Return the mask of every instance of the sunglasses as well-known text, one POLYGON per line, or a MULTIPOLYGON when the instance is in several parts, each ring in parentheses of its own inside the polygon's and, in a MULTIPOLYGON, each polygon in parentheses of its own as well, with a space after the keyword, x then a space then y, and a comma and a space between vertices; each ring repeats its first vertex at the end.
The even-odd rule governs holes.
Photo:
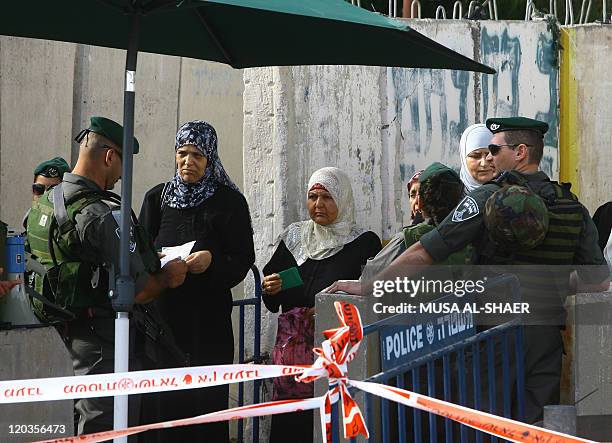
POLYGON ((32 191, 34 195, 40 196, 44 194, 49 188, 48 186, 38 183, 33 183, 32 186, 32 191))
POLYGON ((489 152, 490 152, 492 156, 496 156, 501 150, 504 147, 508 147, 512 149, 514 149, 520 145, 522 144, 528 147, 532 147, 532 145, 521 143, 517 144, 501 144, 503 145, 495 144, 489 144, 488 146, 489 152))

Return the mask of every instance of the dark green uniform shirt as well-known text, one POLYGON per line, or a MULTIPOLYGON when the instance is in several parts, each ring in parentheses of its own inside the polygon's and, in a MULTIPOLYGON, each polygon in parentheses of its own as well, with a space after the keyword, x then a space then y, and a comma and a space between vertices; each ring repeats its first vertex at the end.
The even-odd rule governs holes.
MULTIPOLYGON (((426 233, 434 229, 434 226, 425 221, 418 224, 403 228, 401 231, 393 236, 385 247, 374 257, 368 260, 360 278, 361 282, 372 278, 388 266, 408 248, 418 241, 426 233)), ((445 259, 435 264, 443 265, 465 265, 467 250, 463 249, 458 252, 452 253, 445 259)))
MULTIPOLYGON (((486 201, 500 187, 495 184, 485 184, 468 194, 437 228, 422 236, 420 240, 423 247, 432 257, 435 262, 444 260, 452 253, 460 250, 470 244, 477 244, 486 239, 487 234, 484 223, 484 210, 486 201)), ((598 244, 597 230, 587 211, 584 207, 584 228, 581 233, 574 260, 575 265, 598 265, 596 266, 582 266, 576 269, 581 279, 588 283, 598 283, 604 280, 607 276, 600 265, 604 265, 605 261, 598 244)), ((544 172, 539 171, 532 174, 521 174, 529 181, 545 181, 549 178, 544 172)))
MULTIPOLYGON (((112 265, 117 276, 118 272, 120 248, 119 207, 105 201, 101 201, 89 205, 75 217, 77 231, 86 255, 85 259, 93 263, 112 265)), ((65 200, 69 200, 73 195, 84 190, 104 191, 97 184, 85 177, 67 172, 64 176, 63 185, 65 200)), ((130 242, 130 274, 135 282, 135 292, 138 293, 144 286, 148 277, 145 267, 140 256, 136 251, 136 245, 133 236, 130 242)))

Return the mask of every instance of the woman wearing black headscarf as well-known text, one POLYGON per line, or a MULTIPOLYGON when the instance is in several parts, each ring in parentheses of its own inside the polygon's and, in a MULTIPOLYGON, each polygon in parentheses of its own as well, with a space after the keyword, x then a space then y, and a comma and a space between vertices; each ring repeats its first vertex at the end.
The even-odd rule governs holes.
MULTIPOLYGON (((181 126, 176 135, 175 152, 177 171, 171 181, 155 186, 145 196, 139 220, 154 240, 156 247, 178 246, 191 241, 196 241, 186 261, 190 270, 183 285, 172 290, 155 302, 159 312, 172 331, 178 347, 189 356, 192 366, 231 364, 233 360, 233 336, 231 320, 232 300, 231 289, 243 280, 254 262, 254 249, 249 210, 246 200, 224 170, 217 153, 217 136, 213 126, 203 121, 192 121, 181 126)), ((155 400, 159 409, 158 420, 180 419, 226 409, 228 404, 228 386, 155 394, 155 400)), ((182 427, 159 431, 160 440, 147 437, 146 441, 195 441, 228 442, 228 422, 182 427)), ((151 402, 152 395, 143 400, 151 402)), ((145 404, 144 410, 151 408, 145 404)))

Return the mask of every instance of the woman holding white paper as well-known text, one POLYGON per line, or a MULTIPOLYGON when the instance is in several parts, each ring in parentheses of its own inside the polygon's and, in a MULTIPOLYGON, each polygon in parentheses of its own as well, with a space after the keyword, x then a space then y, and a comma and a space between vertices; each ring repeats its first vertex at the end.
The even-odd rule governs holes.
MULTIPOLYGON (((232 302, 231 289, 243 280, 254 262, 254 249, 249 210, 246 200, 224 170, 217 153, 217 136, 213 126, 203 121, 192 121, 181 126, 176 136, 175 148, 176 174, 170 181, 156 186, 145 195, 139 220, 152 237, 157 248, 180 246, 195 240, 194 245, 186 259, 190 271, 183 285, 155 302, 161 315, 169 326, 181 351, 189 355, 191 366, 233 363, 233 336, 231 320, 232 302)), ((185 418, 228 408, 228 386, 201 389, 158 394, 144 398, 144 409, 148 411, 146 421, 156 421, 185 418), (151 414, 151 403, 158 409, 151 414)), ((147 434, 146 441, 202 441, 229 442, 227 422, 183 427, 159 431, 158 440, 147 434)))
MULTIPOLYGON (((312 316, 316 294, 338 279, 357 279, 367 259, 376 255, 381 249, 380 238, 374 233, 358 227, 355 221, 353 193, 349 177, 338 168, 327 167, 318 170, 310 178, 306 192, 309 220, 293 223, 279 236, 273 256, 263 269, 264 277, 262 285, 264 292, 263 301, 270 312, 282 311, 279 317, 276 342, 273 352, 273 363, 278 364, 313 364, 314 330, 312 316)), ((312 410, 273 416, 270 442, 286 442, 290 434, 292 443, 311 442, 313 434, 313 417, 312 410)), ((291 377, 280 377, 274 380, 274 399, 306 398, 313 396, 313 383, 296 383, 291 377)))

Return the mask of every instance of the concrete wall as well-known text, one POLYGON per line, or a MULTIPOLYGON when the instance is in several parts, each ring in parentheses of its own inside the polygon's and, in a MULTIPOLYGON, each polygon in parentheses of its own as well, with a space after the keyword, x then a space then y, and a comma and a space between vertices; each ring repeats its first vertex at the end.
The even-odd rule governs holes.
MULTIPOLYGON (((69 376, 74 375, 71 359, 65 346, 55 327, 5 330, 0 332, 0 380, 19 378, 24 379, 69 376)), ((15 443, 29 441, 42 438, 59 438, 74 435, 73 400, 63 400, 61 401, 39 402, 0 405, 0 434, 2 443, 15 443), (11 432, 11 426, 20 425, 53 425, 53 431, 42 435, 29 432, 11 432)))
POLYGON ((69 44, 5 37, 0 37, 0 219, 11 225, 20 225, 23 216, 31 201, 31 185, 33 181, 33 171, 38 163, 58 155, 70 160, 72 125, 73 84, 75 45, 69 44))
MULTIPOLYGON (((63 43, 0 36, 0 218, 12 225, 18 225, 31 200, 32 171, 37 164, 56 155, 61 155, 74 165, 78 147, 72 140, 79 130, 87 126, 91 115, 104 115, 121 122, 123 117, 123 83, 125 63, 125 51, 63 43)), ((140 141, 141 151, 135 158, 134 171, 133 205, 138 213, 145 192, 153 186, 172 177, 174 170, 174 136, 179 125, 190 119, 203 119, 211 122, 219 133, 220 155, 231 177, 242 187, 242 71, 215 63, 141 53, 138 58, 136 85, 135 132, 140 141)))
POLYGON ((562 155, 561 180, 572 182, 572 189, 592 213, 602 204, 612 200, 612 147, 612 103, 610 99, 612 83, 610 51, 612 50, 612 26, 595 25, 564 27, 561 33, 562 54, 561 61, 561 147, 562 155))
POLYGON ((576 405, 578 436, 598 441, 612 441, 612 291, 602 293, 593 293, 579 294, 569 297, 566 304, 572 326, 569 330, 571 341, 567 354, 570 359, 570 387, 567 402, 576 405))

